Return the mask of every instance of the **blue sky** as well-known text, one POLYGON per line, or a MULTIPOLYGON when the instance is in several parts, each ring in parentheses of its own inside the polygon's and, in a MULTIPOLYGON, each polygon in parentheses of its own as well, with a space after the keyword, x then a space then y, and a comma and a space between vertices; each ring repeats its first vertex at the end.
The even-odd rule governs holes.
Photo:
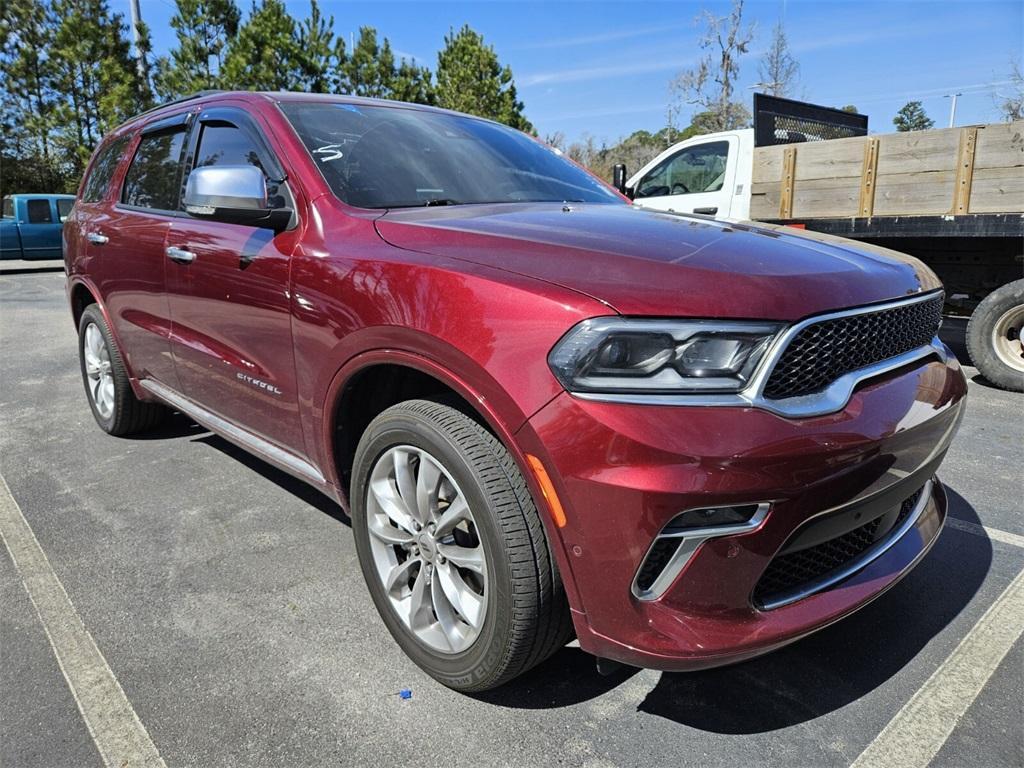
MULTIPOLYGON (((526 114, 542 136, 561 130, 571 142, 585 134, 610 142, 639 128, 655 130, 663 126, 668 83, 676 73, 692 64, 700 54, 697 45, 700 29, 693 19, 704 9, 724 16, 730 2, 389 2, 385 0, 369 3, 320 0, 323 11, 334 16, 336 33, 347 37, 366 24, 389 38, 395 50, 433 68, 447 29, 468 23, 494 46, 502 62, 511 65, 526 114)), ((758 26, 751 54, 742 60, 739 86, 749 108, 749 86, 757 82, 757 59, 768 43, 772 26, 781 16, 802 71, 797 97, 828 105, 856 104, 868 116, 874 132, 890 132, 892 116, 908 99, 920 99, 939 127, 948 124, 950 101, 942 95, 961 90, 957 108, 957 125, 996 120, 995 95, 1004 88, 1011 57, 1020 57, 1024 48, 1024 3, 976 0, 879 2, 833 0, 748 0, 744 17, 758 26)), ((174 11, 174 0, 141 0, 143 18, 152 30, 156 53, 163 53, 175 42, 168 22, 174 11)), ((293 16, 307 15, 308 0, 285 0, 293 16)), ((111 0, 112 9, 128 15, 128 0, 111 0)), ((246 11, 252 0, 238 1, 246 11)))

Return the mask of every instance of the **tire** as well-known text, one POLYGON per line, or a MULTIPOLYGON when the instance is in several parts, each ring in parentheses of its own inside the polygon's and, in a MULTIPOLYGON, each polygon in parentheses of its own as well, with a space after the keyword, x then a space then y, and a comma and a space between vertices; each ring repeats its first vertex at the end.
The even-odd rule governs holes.
POLYGON ((573 631, 566 598, 538 513, 524 479, 504 446, 477 422, 453 407, 433 401, 409 400, 387 409, 373 420, 362 435, 354 457, 352 522, 361 568, 375 606, 398 644, 417 665, 444 685, 466 693, 496 688, 549 657, 569 640, 573 631), (373 480, 375 489, 385 488, 389 503, 416 513, 420 499, 430 499, 423 529, 414 520, 403 529, 384 510, 379 491, 369 489, 373 480), (413 490, 402 497, 397 479, 402 462, 416 482, 437 470, 440 480, 423 482, 428 491, 412 506, 400 506, 413 490), (452 513, 460 499, 465 502, 471 522, 463 518, 459 528, 444 537, 444 512, 452 513), (470 600, 448 600, 446 587, 451 587, 453 573, 473 592, 470 600), (466 553, 477 553, 484 560, 480 576, 456 565, 455 551, 460 552, 460 565, 467 561, 466 553), (384 584, 393 562, 410 572, 389 589, 384 584), (424 610, 412 610, 416 586, 425 575, 424 610), (470 626, 474 611, 453 609, 457 603, 477 608, 482 600, 483 608, 476 612, 479 627, 470 626), (419 532, 411 544, 389 544, 393 534, 407 539, 413 529, 419 532), (439 536, 433 543, 421 541, 428 532, 439 536), (447 615, 449 625, 459 625, 447 633, 442 618, 447 615))
POLYGON ((162 405, 140 401, 134 395, 121 355, 104 318, 98 307, 94 303, 85 309, 79 322, 79 346, 80 368, 89 404, 96 422, 108 435, 123 436, 154 428, 166 416, 167 410, 162 405), (98 358, 100 362, 98 376, 95 362, 98 358), (98 395, 101 388, 104 392, 103 396, 98 395))
POLYGON ((1024 328, 1024 278, 1007 284, 989 294, 976 308, 968 324, 966 342, 971 359, 984 377, 993 384, 1003 389, 1020 392, 1024 390, 1024 357, 1022 353, 1021 332, 1024 328))

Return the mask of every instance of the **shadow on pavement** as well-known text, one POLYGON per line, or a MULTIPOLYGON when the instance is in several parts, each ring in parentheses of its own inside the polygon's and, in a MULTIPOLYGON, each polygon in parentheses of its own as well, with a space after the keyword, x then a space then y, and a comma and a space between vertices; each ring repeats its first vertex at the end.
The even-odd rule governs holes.
POLYGON ((962 364, 969 365, 973 364, 966 346, 966 333, 968 318, 959 316, 947 316, 942 317, 942 326, 939 332, 940 339, 951 349, 962 364))
POLYGON ((597 672, 595 657, 576 647, 565 647, 545 662, 519 677, 497 689, 472 695, 476 700, 505 707, 525 709, 545 709, 569 706, 593 699, 615 688, 637 673, 638 669, 624 666, 606 677, 597 672))
MULTIPOLYGON (((806 722, 838 709, 858 699, 893 677, 963 610, 977 592, 989 570, 992 558, 992 545, 985 537, 944 532, 931 552, 902 582, 861 611, 799 642, 761 658, 730 667, 689 674, 665 673, 638 709, 694 728, 724 734, 750 734, 771 731, 806 722)), ((980 523, 974 509, 958 494, 947 487, 950 515, 969 522, 980 523)))
POLYGON ((179 412, 175 411, 157 428, 149 431, 133 434, 130 439, 143 441, 156 440, 165 440, 198 435, 209 433, 206 428, 198 424, 189 417, 179 412))
POLYGON ((64 272, 64 263, 60 262, 56 264, 48 263, 37 265, 28 265, 24 262, 19 262, 18 266, 0 266, 0 276, 46 273, 59 272, 64 272))
POLYGON ((212 447, 229 456, 315 508, 351 528, 351 520, 336 502, 308 484, 275 467, 216 434, 208 432, 206 434, 193 438, 191 442, 199 442, 212 447))
MULTIPOLYGON (((954 353, 962 365, 974 366, 966 346, 966 334, 968 318, 959 316, 944 316, 942 328, 939 333, 940 338, 954 353)), ((1002 391, 1000 387, 995 386, 979 373, 977 373, 970 378, 972 382, 993 390, 1002 391)))

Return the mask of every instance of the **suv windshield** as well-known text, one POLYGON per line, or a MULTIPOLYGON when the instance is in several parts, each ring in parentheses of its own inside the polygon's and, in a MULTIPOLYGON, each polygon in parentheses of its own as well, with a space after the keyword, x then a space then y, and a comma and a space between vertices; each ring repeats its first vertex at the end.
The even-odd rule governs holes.
POLYGON ((610 203, 623 201, 594 177, 541 144, 515 130, 480 119, 407 108, 343 103, 285 103, 280 105, 336 196, 346 203, 363 208, 384 208, 481 203, 535 202, 540 201, 610 203))

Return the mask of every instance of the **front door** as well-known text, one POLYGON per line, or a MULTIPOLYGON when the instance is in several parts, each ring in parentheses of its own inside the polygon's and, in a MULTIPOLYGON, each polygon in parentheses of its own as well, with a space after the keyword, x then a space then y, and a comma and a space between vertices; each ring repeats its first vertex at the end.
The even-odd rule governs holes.
MULTIPOLYGON (((187 217, 172 222, 166 242, 167 282, 172 321, 172 347, 181 393, 207 410, 295 454, 305 455, 298 412, 289 287, 290 256, 296 242, 292 232, 275 234, 272 230, 187 217)), ((221 108, 201 113, 192 142, 192 166, 253 164, 263 169, 277 160, 268 157, 268 146, 248 118, 237 110, 221 108)))
POLYGON ((735 139, 723 139, 687 146, 662 161, 645 173, 635 186, 634 199, 639 206, 684 213, 696 213, 726 217, 730 214, 729 205, 736 163, 728 163, 730 146, 735 144, 735 139))

